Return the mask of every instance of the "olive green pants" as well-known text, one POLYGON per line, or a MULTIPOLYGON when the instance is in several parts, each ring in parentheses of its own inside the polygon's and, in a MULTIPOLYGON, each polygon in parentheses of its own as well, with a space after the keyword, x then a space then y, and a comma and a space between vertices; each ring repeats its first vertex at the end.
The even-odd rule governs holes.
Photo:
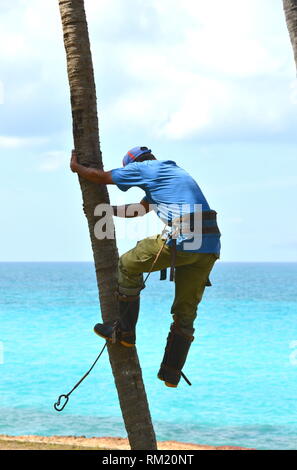
MULTIPOLYGON (((219 256, 212 253, 194 253, 177 250, 176 254, 175 289, 175 297, 171 309, 171 313, 182 328, 192 328, 195 319, 197 315, 197 307, 202 298, 207 280, 210 273, 215 262, 219 256)), ((136 247, 122 255, 119 261, 119 289, 123 294, 130 295, 137 295, 143 286, 143 273, 149 272, 157 254, 164 242, 160 235, 156 235, 142 240, 137 243, 136 247)), ((152 271, 157 271, 171 266, 171 248, 165 245, 152 271)))

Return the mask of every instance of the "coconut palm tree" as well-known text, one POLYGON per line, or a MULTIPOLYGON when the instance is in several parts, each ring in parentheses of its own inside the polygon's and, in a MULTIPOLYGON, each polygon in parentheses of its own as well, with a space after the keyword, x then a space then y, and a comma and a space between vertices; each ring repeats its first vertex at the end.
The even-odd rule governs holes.
POLYGON ((289 32, 294 54, 296 66, 297 68, 297 0, 283 0, 283 4, 286 18, 287 25, 289 32))
MULTIPOLYGON (((65 50, 66 50, 68 76, 70 88, 74 144, 80 163, 84 165, 103 169, 99 138, 95 83, 86 17, 83 0, 59 0, 59 6, 63 29, 65 50)), ((149 410, 136 348, 126 348, 119 345, 108 345, 108 352, 131 449, 156 449, 156 441, 149 410)), ((106 186, 96 184, 80 179, 79 181, 82 193, 83 209, 87 219, 94 258, 102 316, 104 321, 112 321, 117 317, 118 305, 114 294, 117 287, 117 273, 118 253, 115 240, 111 239, 98 240, 94 234, 94 226, 98 219, 94 215, 94 209, 100 203, 109 204, 109 198, 106 186)), ((98 398, 98 408, 100 408, 100 401, 104 401, 104 395, 98 398)))

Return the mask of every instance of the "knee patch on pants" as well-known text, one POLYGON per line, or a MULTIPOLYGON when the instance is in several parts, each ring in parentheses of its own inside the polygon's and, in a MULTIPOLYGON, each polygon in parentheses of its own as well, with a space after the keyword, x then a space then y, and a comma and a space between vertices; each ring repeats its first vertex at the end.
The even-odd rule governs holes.
POLYGON ((138 288, 130 288, 119 285, 118 288, 118 292, 120 296, 131 297, 138 297, 142 289, 143 288, 136 287, 138 288))
POLYGON ((140 292, 143 288, 143 273, 134 273, 129 270, 129 263, 123 263, 123 259, 124 255, 119 259, 118 270, 118 276, 119 292, 124 295, 129 296, 139 295, 140 292))

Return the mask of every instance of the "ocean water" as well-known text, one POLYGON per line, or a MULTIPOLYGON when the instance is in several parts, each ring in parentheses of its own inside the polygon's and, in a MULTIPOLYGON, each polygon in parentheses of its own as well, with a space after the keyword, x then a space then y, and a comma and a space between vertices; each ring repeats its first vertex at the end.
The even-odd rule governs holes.
MULTIPOLYGON (((166 281, 160 282, 156 273, 152 275, 142 295, 141 315, 138 325, 138 350, 155 430, 159 440, 171 439, 213 445, 235 445, 263 449, 297 449, 297 263, 225 263, 217 262, 211 277, 213 286, 207 289, 199 308, 195 336, 184 371, 193 383, 190 388, 183 380, 177 389, 168 389, 156 378, 171 320, 170 309, 175 285, 166 281)), ((0 434, 78 435, 91 436, 126 436, 106 350, 90 375, 71 396, 68 405, 62 413, 57 413, 52 407, 60 393, 67 393, 91 365, 104 343, 92 331, 93 325, 100 319, 94 270, 92 263, 0 263, 0 356, 0 434)))

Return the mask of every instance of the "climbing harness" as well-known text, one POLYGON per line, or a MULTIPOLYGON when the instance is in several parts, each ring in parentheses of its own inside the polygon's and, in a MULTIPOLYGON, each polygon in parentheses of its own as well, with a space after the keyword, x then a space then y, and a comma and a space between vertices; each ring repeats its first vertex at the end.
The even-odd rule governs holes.
MULTIPOLYGON (((171 249, 170 277, 170 281, 175 281, 175 270, 177 250, 177 245, 176 241, 179 235, 188 230, 190 233, 194 233, 195 227, 195 215, 192 213, 175 218, 172 222, 168 222, 168 226, 172 229, 172 233, 167 233, 167 237, 163 246, 162 246, 160 251, 162 251, 167 240, 171 239, 172 243, 170 247, 171 249)), ((203 235, 212 234, 221 235, 217 223, 217 213, 213 210, 208 211, 204 211, 201 213, 202 221, 202 227, 201 232, 203 235), (207 225, 210 223, 212 225, 207 225)), ((167 269, 160 269, 160 280, 167 280, 167 269)), ((210 286, 212 285, 208 277, 206 282, 206 286, 210 286)), ((166 224, 162 234, 167 231, 166 224)), ((157 259, 160 257, 158 252, 157 259)), ((155 265, 155 261, 153 265, 155 265)), ((153 266, 151 270, 152 272, 153 266)))
MULTIPOLYGON (((174 281, 175 275, 176 252, 176 238, 172 237, 176 235, 175 234, 167 232, 167 224, 165 224, 165 226, 161 234, 161 238, 163 239, 163 242, 151 266, 151 267, 144 280, 142 289, 146 288, 145 287, 146 282, 151 274, 168 240, 170 239, 172 240, 171 253, 170 279, 170 281, 174 281), (165 235, 164 239, 162 237, 165 235)), ((160 280, 166 280, 167 276, 167 272, 166 268, 161 270, 160 271, 160 280)))
POLYGON ((107 342, 106 342, 96 359, 90 368, 85 374, 77 383, 72 389, 69 393, 60 395, 58 399, 54 404, 54 409, 59 412, 60 412, 64 409, 67 404, 69 400, 69 397, 72 393, 82 382, 89 374, 94 367, 97 362, 98 361, 107 345, 107 342), (64 397, 65 401, 64 402, 61 406, 61 401, 64 397))

